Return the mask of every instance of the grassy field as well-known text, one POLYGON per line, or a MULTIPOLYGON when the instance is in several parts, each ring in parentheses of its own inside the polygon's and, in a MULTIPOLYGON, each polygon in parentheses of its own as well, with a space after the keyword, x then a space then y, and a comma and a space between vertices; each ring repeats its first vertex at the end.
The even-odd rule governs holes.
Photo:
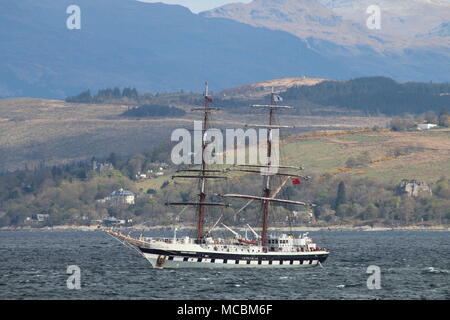
MULTIPOLYGON (((119 117, 127 106, 106 105, 69 104, 59 100, 23 99, 0 99, 0 170, 20 169, 27 165, 31 167, 42 161, 49 165, 89 159, 93 156, 106 157, 112 152, 123 155, 129 155, 148 150, 159 144, 168 142, 173 129, 181 127, 191 128, 193 119, 199 120, 199 115, 188 114, 186 117, 173 119, 130 119, 119 117)), ((386 125, 389 119, 382 117, 370 117, 340 116, 330 113, 330 116, 284 116, 279 119, 284 124, 296 126, 298 134, 290 137, 283 147, 283 155, 287 158, 285 162, 292 164, 305 165, 307 173, 318 175, 329 174, 368 177, 388 182, 396 182, 402 179, 417 179, 431 182, 446 174, 450 176, 450 129, 444 129, 416 132, 405 132, 371 131, 348 134, 344 131, 338 131, 386 125), (353 168, 346 168, 347 160, 351 157, 358 157, 365 154, 369 161, 361 166, 353 168), (329 130, 325 132, 315 132, 315 130, 329 130)), ((265 117, 256 114, 244 115, 224 111, 215 115, 213 119, 223 127, 241 127, 245 124, 263 122, 265 117)), ((138 187, 144 189, 159 188, 162 183, 170 178, 166 176, 143 182, 138 187)), ((191 106, 182 106, 187 110, 191 106)))
MULTIPOLYGON (((185 117, 177 118, 136 119, 120 117, 120 114, 127 110, 127 106, 113 105, 103 105, 75 104, 62 101, 25 98, 18 99, 0 99, 0 171, 7 170, 21 169, 27 166, 31 168, 43 162, 47 165, 54 165, 89 159, 94 156, 98 158, 106 157, 113 152, 122 155, 130 155, 149 150, 158 145, 169 142, 171 133, 176 127, 192 128, 194 119, 200 120, 200 115, 189 113, 185 117)), ((331 111, 323 116, 281 116, 280 120, 283 124, 295 126, 293 133, 307 132, 317 130, 352 129, 386 125, 391 119, 384 117, 370 117, 339 115, 331 111)), ((226 110, 216 114, 214 118, 216 127, 237 128, 249 123, 266 123, 266 117, 251 110, 246 114, 237 114, 226 110)), ((189 111, 192 106, 183 105, 179 107, 189 111)))
POLYGON ((416 179, 428 182, 433 182, 443 175, 450 176, 450 128, 418 132, 370 132, 309 138, 296 137, 289 141, 283 150, 288 162, 306 166, 307 172, 317 175, 330 174, 343 176, 348 175, 360 177, 369 177, 387 183, 396 183, 403 179, 416 179), (353 168, 347 168, 346 164, 349 157, 357 157, 365 154, 369 161, 361 165, 353 168))
MULTIPOLYGON (((339 177, 369 178, 394 186, 404 179, 412 180, 413 179, 433 183, 443 176, 450 177, 450 129, 438 129, 421 132, 400 132, 378 131, 356 132, 351 134, 337 131, 316 132, 312 134, 302 134, 294 137, 290 137, 282 147, 282 156, 284 164, 303 166, 305 167, 304 175, 312 175, 319 178, 326 174, 330 174, 339 177), (367 161, 361 165, 350 169, 345 165, 350 157, 357 157, 363 154, 367 154, 367 161)), ((165 181, 174 182, 182 184, 191 183, 186 180, 172 180, 171 176, 175 173, 169 171, 167 175, 134 184, 136 190, 141 189, 145 191, 150 188, 158 190, 165 181)), ((247 174, 240 172, 234 172, 226 175, 233 181, 247 174)))

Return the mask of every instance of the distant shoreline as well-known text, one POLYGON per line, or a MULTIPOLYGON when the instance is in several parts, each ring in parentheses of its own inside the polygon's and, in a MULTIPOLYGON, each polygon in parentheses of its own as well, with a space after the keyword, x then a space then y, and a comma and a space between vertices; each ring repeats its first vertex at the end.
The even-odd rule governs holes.
MULTIPOLYGON (((344 225, 338 225, 336 226, 310 227, 305 226, 303 227, 283 228, 279 227, 275 228, 271 228, 271 230, 278 231, 285 231, 289 229, 293 231, 306 231, 304 232, 313 231, 450 231, 450 226, 441 225, 431 226, 412 226, 390 227, 377 226, 373 227, 366 225, 362 226, 344 225)), ((46 227, 41 228, 23 227, 14 228, 12 227, 4 227, 0 228, 0 232, 3 231, 91 231, 100 231, 104 228, 100 228, 97 226, 83 226, 61 225, 62 226, 46 227)), ((137 231, 162 230, 173 229, 173 226, 155 226, 151 227, 139 225, 128 227, 121 227, 122 230, 137 231)), ((192 230, 195 228, 189 227, 178 227, 178 230, 192 230)), ((243 231, 245 228, 234 228, 238 231, 243 231)), ((223 228, 218 228, 215 230, 226 230, 223 228)))

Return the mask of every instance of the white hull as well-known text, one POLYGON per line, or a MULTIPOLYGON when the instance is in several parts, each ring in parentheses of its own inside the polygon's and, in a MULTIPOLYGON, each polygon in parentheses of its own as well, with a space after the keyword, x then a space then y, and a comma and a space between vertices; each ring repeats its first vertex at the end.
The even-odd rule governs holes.
POLYGON ((329 254, 329 250, 317 248, 308 238, 298 240, 283 235, 279 238, 269 240, 267 248, 256 244, 244 244, 232 239, 227 240, 207 238, 201 243, 197 243, 197 240, 186 237, 182 239, 152 238, 142 238, 136 239, 125 236, 119 233, 108 232, 113 236, 121 240, 125 244, 135 247, 150 263, 153 268, 237 268, 295 268, 314 267, 324 262, 329 254))
POLYGON ((197 244, 189 242, 185 243, 181 243, 177 241, 167 242, 151 239, 150 241, 142 243, 138 247, 143 256, 147 259, 154 268, 289 268, 312 267, 316 266, 325 261, 328 255, 328 251, 322 250, 308 250, 287 246, 276 249, 268 250, 260 246, 241 244, 197 244))

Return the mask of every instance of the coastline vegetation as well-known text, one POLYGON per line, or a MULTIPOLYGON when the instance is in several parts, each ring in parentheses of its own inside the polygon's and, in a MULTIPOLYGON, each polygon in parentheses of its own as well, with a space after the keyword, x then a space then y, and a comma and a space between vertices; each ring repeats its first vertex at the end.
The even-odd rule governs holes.
MULTIPOLYGON (((197 190, 188 182, 180 182, 165 176, 143 182, 135 179, 136 174, 167 160, 169 146, 162 146, 152 152, 126 157, 119 157, 114 154, 104 160, 114 165, 114 169, 99 173, 92 170, 90 163, 83 162, 59 167, 44 167, 31 170, 21 170, 0 175, 0 227, 42 227, 63 225, 86 226, 91 225, 93 221, 109 217, 124 219, 132 219, 133 223, 150 226, 160 225, 189 224, 195 220, 195 210, 191 209, 180 212, 182 208, 167 207, 163 204, 170 201, 187 201, 195 199, 197 190), (109 206, 99 201, 120 188, 133 191, 137 196, 134 205, 109 206), (27 219, 38 214, 48 214, 46 221, 30 223, 27 219)), ((399 191, 398 185, 388 180, 381 180, 359 174, 349 174, 350 168, 338 174, 327 173, 325 174, 313 173, 311 181, 304 181, 299 185, 288 184, 280 196, 287 199, 299 199, 317 204, 315 208, 307 208, 294 214, 297 208, 284 205, 274 206, 270 219, 275 227, 358 225, 365 225, 395 227, 417 225, 425 226, 446 225, 450 224, 450 178, 443 176, 429 182, 432 193, 425 192, 413 197, 399 191)), ((212 224, 223 213, 223 222, 230 225, 244 225, 248 223, 256 227, 260 225, 260 207, 258 203, 251 204, 239 215, 235 216, 235 212, 245 204, 240 201, 234 201, 232 209, 210 212, 207 223, 212 224)), ((259 194, 261 186, 257 176, 241 174, 232 176, 227 182, 214 183, 211 187, 216 193, 237 192, 259 194)), ((364 169, 364 163, 371 163, 366 159, 362 159, 356 170, 364 169)))

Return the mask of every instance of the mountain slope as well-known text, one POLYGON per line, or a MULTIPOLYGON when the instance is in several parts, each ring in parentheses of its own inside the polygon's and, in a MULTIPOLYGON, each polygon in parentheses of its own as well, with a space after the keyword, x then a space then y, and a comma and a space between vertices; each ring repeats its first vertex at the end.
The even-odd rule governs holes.
POLYGON ((265 27, 270 29, 287 31, 303 39, 313 36, 318 39, 335 42, 341 45, 349 45, 362 40, 365 36, 364 32, 361 28, 353 26, 351 22, 345 21, 334 13, 331 9, 327 8, 316 0, 305 0, 301 1, 293 0, 255 0, 248 4, 239 3, 226 5, 201 14, 206 17, 215 17, 226 18, 249 24, 258 27, 265 27))
MULTIPOLYGON (((73 95, 87 89, 94 91, 100 88, 133 86, 142 92, 189 90, 201 92, 204 81, 209 79, 212 90, 217 91, 245 84, 271 79, 303 76, 317 78, 345 79, 364 76, 382 75, 399 80, 433 81, 449 81, 448 71, 449 59, 445 49, 432 51, 425 48, 381 54, 369 45, 363 43, 355 47, 322 37, 311 36, 303 39, 284 31, 258 27, 228 19, 210 18, 192 13, 187 9, 180 6, 144 3, 132 0, 76 0, 81 9, 81 30, 68 30, 66 26, 66 8, 74 2, 67 0, 20 0, 0 2, 0 97, 29 96, 33 97, 62 98, 73 95)), ((312 23, 308 32, 319 34, 321 25, 329 25, 329 31, 333 30, 333 24, 340 25, 346 30, 351 28, 326 7, 319 8, 316 1, 305 0, 300 3, 310 5, 305 22, 312 23)), ((445 24, 429 31, 434 34, 445 34, 449 28, 445 24)), ((269 4, 275 2, 267 0, 258 0, 254 3, 269 4)), ((279 10, 279 19, 283 19, 284 10, 279 10)), ((289 0, 276 0, 281 4, 289 0)))
POLYGON ((248 4, 230 4, 201 14, 210 18, 225 18, 245 23, 253 26, 285 31, 290 33, 305 41, 309 48, 325 56, 332 58, 349 67, 352 72, 386 76, 403 81, 449 81, 450 75, 445 71, 450 63, 450 37, 449 33, 450 3, 433 0, 379 0, 375 2, 368 0, 255 0, 248 4), (381 10, 381 30, 371 30, 366 26, 369 15, 366 11, 372 4, 377 4, 381 10))
POLYGON ((313 73, 322 77, 351 76, 345 68, 309 49, 304 42, 287 33, 256 28, 229 20, 219 19, 212 20, 193 14, 186 8, 161 4, 151 4, 128 0, 80 0, 76 2, 81 7, 81 30, 68 30, 66 26, 66 9, 74 1, 32 0, 21 0, 16 2, 0 1, 0 96, 37 96, 62 98, 88 88, 93 89, 115 86, 136 86, 140 91, 193 90, 200 92, 204 80, 210 80, 212 89, 218 90, 258 80, 298 75, 302 73, 313 73))
MULTIPOLYGON (((389 44, 388 48, 393 49, 400 49, 416 47, 424 48, 437 47, 450 47, 450 36, 432 32, 450 21, 450 3, 432 0, 379 0, 375 3, 381 8, 381 29, 376 31, 376 36, 386 41, 391 40, 389 44)), ((351 21, 363 26, 366 25, 368 14, 362 14, 370 5, 374 4, 373 0, 368 0, 350 1, 352 7, 334 7, 333 11, 347 21, 351 21)), ((367 31, 369 34, 374 32, 367 31)))
POLYGON ((450 3, 431 0, 379 0, 375 2, 371 0, 255 0, 248 4, 230 4, 201 14, 205 16, 227 18, 246 23, 251 25, 289 32, 303 39, 312 38, 333 42, 339 45, 355 47, 366 46, 381 52, 387 49, 397 51, 407 48, 432 46, 449 48, 450 39, 445 29, 450 19, 450 3), (381 30, 371 30, 366 26, 369 15, 366 11, 368 7, 375 4, 381 8, 381 30), (440 32, 441 27, 445 31, 440 32))

